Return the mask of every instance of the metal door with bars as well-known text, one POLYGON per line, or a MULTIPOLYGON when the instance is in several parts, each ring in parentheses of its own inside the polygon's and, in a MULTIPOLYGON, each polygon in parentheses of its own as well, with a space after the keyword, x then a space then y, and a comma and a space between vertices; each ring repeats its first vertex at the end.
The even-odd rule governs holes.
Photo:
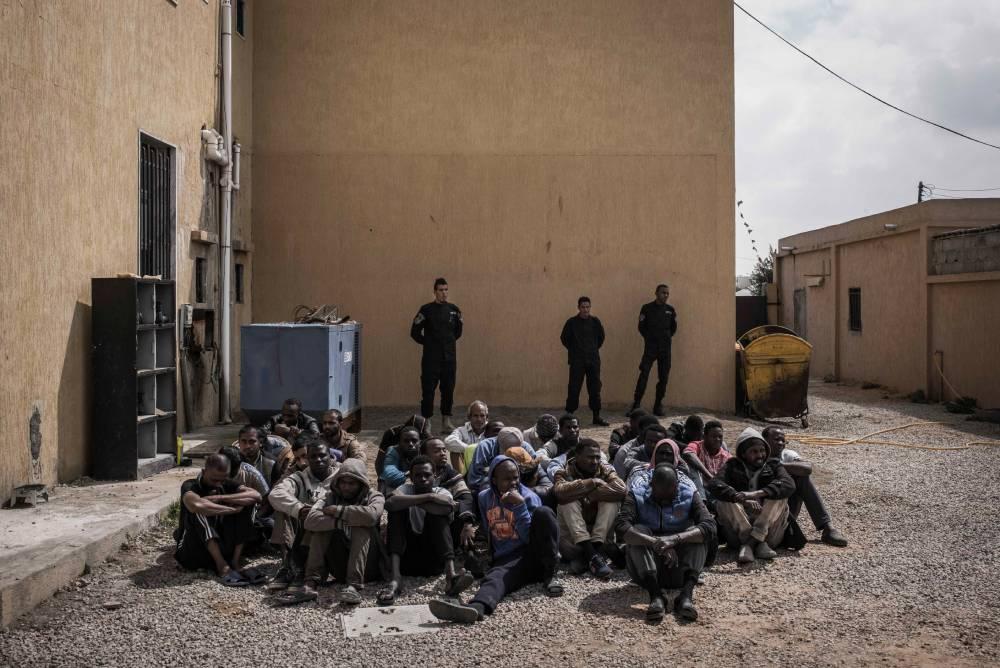
POLYGON ((165 279, 174 279, 174 212, 173 191, 174 187, 173 164, 173 148, 146 135, 140 135, 139 271, 140 275, 160 275, 165 279))

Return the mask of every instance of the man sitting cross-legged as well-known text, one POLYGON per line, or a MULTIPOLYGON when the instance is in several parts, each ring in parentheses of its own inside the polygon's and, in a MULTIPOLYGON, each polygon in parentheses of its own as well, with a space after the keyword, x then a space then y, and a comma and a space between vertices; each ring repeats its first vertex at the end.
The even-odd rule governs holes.
POLYGON ((290 441, 295 439, 299 434, 307 431, 318 435, 320 431, 319 426, 316 420, 302 411, 301 402, 293 397, 284 401, 280 412, 270 417, 261 428, 260 434, 262 438, 274 434, 290 441))
POLYGON ((448 491, 436 485, 435 467, 429 456, 419 455, 410 463, 409 482, 397 488, 386 500, 385 507, 388 517, 388 550, 391 562, 391 579, 386 587, 377 594, 379 605, 392 605, 401 591, 401 575, 434 576, 444 571, 446 577, 445 592, 447 596, 456 596, 473 583, 473 577, 455 565, 455 552, 452 539, 451 520, 457 505, 448 491))
POLYGON ((365 447, 354 434, 349 433, 342 428, 343 414, 339 410, 331 409, 323 412, 321 419, 321 425, 322 431, 320 435, 330 449, 330 456, 339 461, 350 458, 366 461, 366 452, 365 447))
POLYGON ((371 490, 364 463, 357 459, 346 459, 333 477, 328 494, 313 506, 306 516, 304 523, 305 529, 311 533, 306 569, 306 580, 303 591, 315 599, 316 588, 329 570, 338 582, 346 583, 340 597, 341 603, 356 604, 361 602, 360 590, 364 582, 379 579, 381 574, 379 564, 382 553, 378 526, 384 507, 384 498, 381 493, 371 490))
POLYGON ((483 401, 475 400, 469 406, 467 412, 467 422, 454 430, 445 438, 445 444, 451 454, 451 463, 454 468, 464 470, 466 449, 475 447, 485 436, 485 428, 488 421, 489 413, 487 405, 483 401))
POLYGON ((389 448, 384 461, 382 470, 379 474, 379 489, 383 494, 388 495, 395 489, 405 483, 410 465, 419 452, 420 434, 416 427, 406 427, 401 430, 398 444, 389 448))
POLYGON ((301 589, 304 583, 306 562, 308 553, 308 542, 304 542, 306 532, 303 523, 313 505, 327 495, 334 475, 339 468, 339 464, 330 456, 327 444, 314 435, 302 434, 296 439, 296 443, 306 440, 308 466, 305 470, 295 471, 277 483, 268 498, 275 515, 275 521, 272 542, 280 546, 283 556, 282 565, 266 589, 278 592, 287 588, 301 589))
POLYGON ((580 440, 571 459, 556 470, 553 493, 558 503, 557 513, 560 529, 560 552, 563 558, 571 561, 573 572, 579 574, 588 568, 595 577, 606 579, 611 577, 612 571, 602 551, 611 536, 620 505, 625 496, 625 485, 611 466, 601 461, 601 448, 595 440, 585 438, 580 440))
POLYGON ((493 612, 504 596, 532 583, 541 582, 547 594, 557 597, 563 593, 563 588, 556 578, 555 573, 558 555, 559 531, 555 513, 549 508, 543 506, 537 496, 519 482, 519 469, 515 462, 505 456, 497 456, 491 463, 487 479, 490 483, 479 495, 478 504, 483 524, 488 533, 493 560, 478 591, 469 604, 443 599, 432 600, 429 605, 431 613, 440 619, 466 623, 477 622, 493 612))
POLYGON ((833 546, 844 547, 848 544, 846 537, 832 525, 830 515, 811 477, 813 467, 811 463, 805 460, 795 451, 785 447, 786 439, 784 431, 777 426, 768 426, 760 433, 768 443, 770 456, 780 459, 795 483, 796 491, 788 498, 789 514, 796 519, 804 504, 817 530, 821 532, 821 541, 833 546))
POLYGON ((674 609, 683 620, 695 620, 698 614, 693 602, 693 592, 706 560, 706 543, 716 536, 716 524, 691 480, 667 464, 636 473, 629 482, 629 490, 616 520, 616 532, 619 540, 625 544, 627 569, 632 579, 649 593, 650 601, 646 615, 648 621, 659 621, 666 612, 662 589, 681 589, 674 609))
POLYGON ((728 460, 718 474, 708 482, 707 489, 714 498, 716 510, 723 534, 731 545, 739 544, 738 562, 751 563, 756 558, 771 559, 778 555, 773 549, 782 543, 788 523, 788 497, 795 492, 795 484, 778 458, 768 458, 768 445, 758 431, 748 427, 737 437, 736 456, 728 460))
POLYGON ((254 538, 252 519, 253 507, 262 500, 258 492, 229 479, 230 460, 222 454, 211 454, 206 459, 203 469, 197 478, 185 481, 182 485, 179 524, 174 533, 176 544, 175 558, 181 566, 189 570, 212 569, 221 577, 222 583, 228 586, 245 586, 258 578, 247 579, 240 571, 240 562, 244 545, 254 538))
POLYGON ((652 448, 658 441, 667 437, 666 428, 661 425, 655 416, 648 415, 638 419, 638 433, 637 437, 625 443, 618 449, 612 462, 617 474, 625 481, 630 471, 626 467, 626 460, 631 467, 637 464, 634 460, 634 454, 643 448, 648 441, 652 448), (651 430, 656 433, 647 434, 651 430))

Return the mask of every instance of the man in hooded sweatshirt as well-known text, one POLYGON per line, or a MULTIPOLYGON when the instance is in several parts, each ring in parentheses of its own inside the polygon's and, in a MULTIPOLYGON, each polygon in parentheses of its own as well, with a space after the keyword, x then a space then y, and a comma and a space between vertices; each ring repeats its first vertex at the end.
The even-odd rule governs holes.
POLYGON ((384 507, 384 498, 382 494, 371 489, 364 462, 357 459, 346 459, 333 477, 328 494, 314 504, 306 516, 304 526, 311 534, 308 558, 306 564, 306 582, 303 590, 315 598, 317 585, 324 579, 328 569, 338 581, 346 584, 340 596, 342 603, 357 604, 361 602, 360 590, 364 582, 378 579, 380 575, 379 561, 382 553, 378 526, 384 507))
POLYGON ((626 545, 626 565, 632 579, 647 591, 651 601, 646 612, 648 621, 659 621, 664 615, 666 607, 662 589, 681 589, 674 608, 683 620, 694 621, 698 614, 693 602, 694 588, 706 563, 707 545, 716 536, 716 524, 691 480, 667 464, 639 472, 630 479, 628 492, 619 512, 615 526, 618 539, 626 545))
POLYGON ((522 447, 532 458, 536 458, 536 453, 532 447, 523 441, 523 434, 519 429, 512 427, 503 427, 495 438, 486 438, 477 445, 471 466, 466 473, 466 479, 469 487, 475 495, 489 487, 489 480, 488 471, 494 458, 499 455, 504 454, 509 448, 522 447))
POLYGON ((473 623, 492 613, 504 596, 532 583, 541 582, 546 593, 551 596, 560 596, 564 589, 555 576, 558 554, 559 530, 555 512, 543 505, 536 495, 520 483, 518 465, 508 457, 501 455, 493 459, 488 472, 489 486, 480 492, 478 502, 482 522, 488 534, 493 561, 473 599, 467 604, 447 599, 432 600, 429 605, 431 612, 439 619, 464 623, 473 623))
POLYGON ((769 456, 768 444, 758 431, 748 427, 739 436, 736 443, 736 456, 728 460, 716 476, 707 482, 707 490, 716 501, 715 506, 719 522, 728 541, 740 545, 738 559, 739 563, 751 563, 756 559, 772 559, 778 554, 772 549, 782 543, 788 523, 788 499, 795 491, 795 484, 779 459, 769 456))
POLYGON ((340 466, 330 455, 328 444, 313 435, 307 446, 308 468, 291 473, 279 482, 270 493, 268 499, 275 512, 275 522, 271 542, 280 546, 283 554, 282 565, 267 587, 268 591, 281 591, 292 585, 300 589, 304 585, 305 569, 308 552, 308 543, 304 541, 306 533, 303 523, 314 504, 327 495, 334 475, 340 466))

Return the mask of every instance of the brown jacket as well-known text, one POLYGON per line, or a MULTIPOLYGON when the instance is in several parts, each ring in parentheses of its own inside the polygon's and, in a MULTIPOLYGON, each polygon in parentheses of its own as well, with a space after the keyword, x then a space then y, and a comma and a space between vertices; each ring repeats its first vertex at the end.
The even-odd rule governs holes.
POLYGON ((346 459, 331 480, 329 492, 313 505, 305 519, 304 525, 307 530, 316 532, 336 530, 354 526, 363 527, 377 527, 384 508, 384 496, 377 491, 372 490, 366 475, 366 468, 364 463, 356 459, 346 459), (349 500, 339 497, 337 481, 344 476, 352 477, 362 483, 362 487, 357 497, 349 500), (333 505, 336 510, 333 515, 327 514, 324 510, 333 505))
POLYGON ((364 444, 360 442, 354 434, 341 430, 339 441, 336 443, 331 442, 326 436, 322 436, 323 441, 327 443, 330 447, 340 450, 343 454, 343 460, 351 458, 358 459, 363 462, 366 461, 366 449, 364 444))
POLYGON ((576 467, 575 459, 569 459, 565 467, 558 468, 554 474, 554 485, 553 492, 558 504, 566 504, 586 499, 591 503, 604 502, 621 502, 626 496, 626 485, 617 474, 612 466, 603 462, 599 463, 597 473, 593 475, 580 473, 576 467), (591 481, 597 479, 602 480, 608 485, 608 489, 596 491, 596 485, 591 481))

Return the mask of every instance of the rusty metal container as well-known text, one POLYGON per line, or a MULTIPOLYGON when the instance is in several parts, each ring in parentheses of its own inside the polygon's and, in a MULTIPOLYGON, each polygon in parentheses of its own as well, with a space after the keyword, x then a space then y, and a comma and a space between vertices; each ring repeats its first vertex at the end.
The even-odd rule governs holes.
POLYGON ((773 325, 766 325, 751 329, 738 339, 736 347, 742 404, 745 414, 763 419, 772 418, 800 418, 803 427, 808 427, 808 385, 812 346, 806 341, 787 328, 773 325))

